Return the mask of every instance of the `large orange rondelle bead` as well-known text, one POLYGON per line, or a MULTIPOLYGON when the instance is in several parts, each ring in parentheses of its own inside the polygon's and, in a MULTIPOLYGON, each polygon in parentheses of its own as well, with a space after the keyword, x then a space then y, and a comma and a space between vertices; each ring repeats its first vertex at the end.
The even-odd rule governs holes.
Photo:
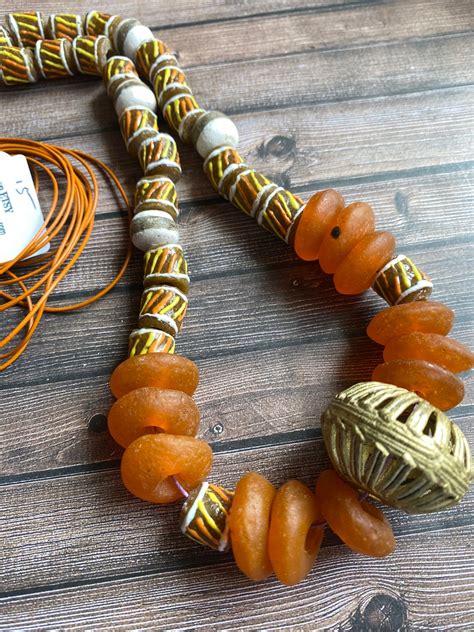
POLYGON ((361 202, 356 202, 351 204, 337 214, 335 218, 328 227, 328 231, 322 243, 319 255, 319 262, 323 271, 327 273, 334 273, 344 258, 357 244, 366 235, 373 232, 375 227, 375 217, 372 209, 368 204, 361 202))
POLYGON ((382 511, 369 503, 359 500, 357 491, 337 475, 334 470, 325 470, 320 475, 316 484, 316 497, 322 513, 329 526, 349 548, 363 554, 378 557, 382 557, 388 555, 394 551, 396 545, 392 530, 385 518, 382 511))
POLYGON ((311 525, 322 522, 322 516, 317 506, 315 496, 305 485, 295 480, 290 480, 279 489, 273 502, 269 535, 269 555, 275 574, 281 582, 287 585, 293 585, 304 579, 310 571, 318 554, 324 532, 324 527, 313 527, 311 525))
POLYGON ((153 387, 143 387, 129 392, 114 403, 109 412, 108 419, 109 432, 117 443, 126 448, 130 443, 142 435, 163 432, 169 434, 195 436, 198 430, 200 419, 199 410, 190 396, 183 392, 169 389, 160 389, 153 387))
POLYGON ((131 391, 143 387, 153 387, 178 390, 192 396, 197 387, 199 379, 198 368, 192 361, 182 356, 165 353, 153 353, 145 355, 141 355, 130 357, 116 367, 112 374, 110 381, 110 388, 115 397, 119 398, 131 391))
POLYGON ((333 280, 336 289, 340 294, 351 295, 362 293, 370 287, 379 269, 392 258, 395 248, 395 238, 390 232, 374 232, 363 237, 338 266, 334 275, 333 280))
POLYGON ((318 259, 321 245, 331 223, 339 212, 344 208, 344 200, 338 192, 332 189, 328 189, 317 193, 310 198, 305 207, 298 222, 296 229, 294 243, 294 249, 298 257, 306 261, 314 261, 318 259))
POLYGON ((124 485, 130 492, 141 499, 155 503, 171 503, 183 497, 171 477, 175 477, 184 488, 190 490, 197 486, 205 479, 211 468, 213 456, 211 448, 205 441, 187 436, 177 436, 166 434, 154 434, 140 437, 131 443, 124 452, 121 464, 121 474, 124 485))
POLYGON ((238 481, 236 488, 228 521, 234 558, 239 569, 249 578, 256 581, 265 580, 272 572, 272 567, 268 553, 268 533, 270 525, 271 509, 276 490, 266 478, 255 472, 249 472, 238 481))
POLYGON ((367 328, 367 336, 378 343, 384 345, 393 338, 415 331, 445 335, 449 333, 454 321, 454 312, 444 304, 432 301, 418 301, 409 303, 387 307, 380 312, 372 319, 367 328))
POLYGON ((417 393, 426 400, 441 410, 448 410, 461 402, 464 396, 464 384, 459 378, 449 371, 437 365, 421 360, 393 360, 377 366, 373 371, 372 379, 379 382, 391 384, 417 393))

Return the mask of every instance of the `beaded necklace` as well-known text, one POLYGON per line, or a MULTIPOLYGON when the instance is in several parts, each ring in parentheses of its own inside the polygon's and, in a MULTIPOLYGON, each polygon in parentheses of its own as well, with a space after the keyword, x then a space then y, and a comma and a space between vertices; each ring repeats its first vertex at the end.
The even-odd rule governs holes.
POLYGON ((39 12, 10 13, 7 27, 0 27, 0 80, 8 86, 81 74, 102 76, 119 118, 120 128, 129 153, 138 158, 145 175, 136 186, 134 215, 130 225, 131 241, 144 254, 144 286, 137 328, 130 333, 129 357, 113 371, 109 386, 117 398, 108 415, 109 432, 125 450, 121 464, 122 480, 129 491, 143 500, 167 504, 185 497, 180 519, 182 532, 198 543, 223 551, 231 547, 238 567, 251 579, 263 580, 273 572, 284 584, 293 585, 307 576, 317 556, 326 525, 352 549, 366 555, 386 556, 396 547, 393 533, 381 510, 366 501, 367 496, 411 513, 430 512, 453 506, 465 495, 471 479, 470 450, 461 429, 443 413, 463 400, 463 382, 454 374, 473 367, 474 354, 448 336, 455 315, 447 306, 430 300, 432 282, 406 255, 395 255, 395 239, 391 233, 376 230, 372 207, 360 201, 347 205, 339 193, 331 189, 316 193, 307 203, 245 164, 237 151, 238 133, 232 121, 222 113, 207 111, 199 106, 173 52, 137 20, 90 11, 84 19, 74 14, 52 14, 44 24, 39 12), (196 438, 201 417, 192 397, 198 383, 198 369, 192 361, 173 353, 186 311, 189 277, 176 223, 179 213, 175 183, 182 173, 175 138, 159 130, 155 110, 159 107, 172 132, 186 143, 192 143, 204 161, 204 170, 214 189, 234 206, 255 219, 258 224, 292 246, 297 256, 306 261, 319 261, 323 271, 332 275, 337 292, 351 296, 371 288, 390 305, 372 319, 366 333, 384 348, 384 362, 374 369, 371 381, 359 383, 336 395, 321 418, 322 434, 334 469, 321 472, 314 491, 292 479, 277 490, 258 472, 246 473, 232 492, 205 480, 212 466, 212 450, 206 442, 196 438))

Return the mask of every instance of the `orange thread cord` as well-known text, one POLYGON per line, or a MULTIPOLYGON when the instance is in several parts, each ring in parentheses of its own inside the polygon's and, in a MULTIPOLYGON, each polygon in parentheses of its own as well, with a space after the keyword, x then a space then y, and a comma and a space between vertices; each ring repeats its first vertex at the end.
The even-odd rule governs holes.
MULTIPOLYGON (((11 365, 25 350, 39 324, 44 313, 65 313, 90 305, 105 295, 117 284, 124 274, 131 258, 132 248, 129 240, 124 261, 115 277, 102 289, 92 296, 80 302, 62 306, 52 306, 47 304, 54 290, 79 259, 90 237, 93 228, 99 193, 98 182, 94 170, 101 172, 108 179, 126 207, 129 220, 132 212, 127 195, 114 172, 99 160, 83 152, 24 139, 0 138, 0 150, 12 155, 22 154, 27 158, 37 192, 40 185, 40 178, 38 174, 42 172, 50 180, 52 188, 52 199, 49 210, 45 214, 44 223, 29 244, 12 260, 0 265, 0 288, 15 286, 19 289, 16 295, 0 289, 0 313, 15 307, 23 308, 27 313, 0 341, 0 349, 4 349, 22 333, 22 339, 11 348, 0 353, 0 371, 11 365), (36 257, 32 256, 51 241, 51 247, 47 253, 36 257)), ((4 329, 3 325, 0 330, 3 336, 4 329)))

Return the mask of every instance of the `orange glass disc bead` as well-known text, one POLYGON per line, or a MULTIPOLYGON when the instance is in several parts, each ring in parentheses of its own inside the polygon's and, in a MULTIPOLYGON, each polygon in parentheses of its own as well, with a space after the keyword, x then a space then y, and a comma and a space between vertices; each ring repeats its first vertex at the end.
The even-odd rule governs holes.
POLYGON ((198 367, 190 360, 181 356, 164 353, 152 353, 145 355, 138 355, 129 358, 117 366, 113 372, 110 381, 110 387, 114 397, 119 398, 131 391, 145 386, 167 389, 180 390, 191 396, 196 390, 199 379, 198 367))
POLYGON ((393 552, 396 545, 392 530, 385 518, 382 511, 369 503, 359 500, 358 492, 336 474, 335 470, 325 470, 320 475, 316 484, 316 497, 322 513, 329 526, 350 549, 363 554, 378 557, 383 557, 393 552))
POLYGON ((454 312, 444 304, 432 301, 415 301, 415 302, 392 306, 384 309, 373 318, 367 327, 367 335, 377 343, 385 345, 393 338, 415 331, 445 335, 451 330, 454 320, 454 312))
POLYGON ((164 432, 169 434, 195 436, 198 430, 200 419, 199 410, 191 397, 181 391, 151 387, 143 387, 129 392, 114 403, 109 412, 108 419, 109 432, 117 443, 126 448, 132 441, 145 434, 164 432))
POLYGON ((328 189, 317 193, 310 198, 305 207, 302 213, 296 228, 294 243, 294 249, 298 257, 306 261, 314 261, 318 259, 321 245, 329 227, 338 213, 344 208, 344 200, 338 192, 332 189, 328 189))
POLYGON ((178 436, 166 434, 150 434, 138 438, 127 447, 123 455, 121 463, 121 474, 124 485, 133 494, 141 499, 155 503, 171 503, 183 497, 171 477, 176 477, 181 485, 186 489, 190 490, 197 486, 205 479, 211 468, 213 456, 211 448, 205 441, 187 436, 178 436))
POLYGON ((351 295, 362 293, 370 287, 377 273, 393 256, 395 248, 395 238, 390 232, 374 232, 362 238, 343 260, 336 270, 333 280, 336 289, 340 294, 351 295))
POLYGON ((322 517, 317 505, 315 496, 305 485, 295 480, 290 480, 278 490, 272 505, 270 529, 268 538, 269 546, 269 555, 275 574, 281 582, 287 585, 293 585, 304 579, 310 571, 318 554, 324 532, 324 527, 310 528, 315 523, 322 522, 322 517))
POLYGON ((464 396, 464 383, 451 372, 437 365, 421 360, 393 360, 376 366, 371 377, 376 381, 395 385, 417 393, 442 411, 452 408, 461 402, 464 396))
POLYGON ((412 332, 389 340, 383 352, 383 357, 386 362, 393 360, 406 359, 412 359, 423 360, 440 366, 454 373, 466 371, 474 367, 474 354, 466 347, 457 341, 442 335, 432 333, 412 332))
POLYGON ((233 499, 228 522, 234 558, 239 569, 249 578, 256 581, 264 580, 272 574, 272 566, 268 554, 268 535, 272 503, 276 493, 275 489, 266 478, 255 472, 250 472, 241 478, 237 484, 233 499))
POLYGON ((361 202, 355 202, 339 212, 329 227, 326 235, 322 243, 319 255, 319 262, 323 271, 327 273, 334 273, 344 258, 357 244, 366 235, 373 232, 375 227, 375 217, 372 209, 368 204, 361 202))

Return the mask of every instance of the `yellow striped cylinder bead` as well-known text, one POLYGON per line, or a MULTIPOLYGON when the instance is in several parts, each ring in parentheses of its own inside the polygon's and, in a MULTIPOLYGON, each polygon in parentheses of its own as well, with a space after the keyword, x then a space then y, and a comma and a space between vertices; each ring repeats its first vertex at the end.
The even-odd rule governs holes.
POLYGON ((176 288, 168 285, 161 285, 147 288, 143 291, 139 317, 139 326, 144 327, 158 329, 174 336, 180 331, 184 317, 186 313, 188 300, 185 294, 176 288))
POLYGON ((65 13, 53 14, 48 17, 46 28, 46 32, 49 39, 58 39, 63 38, 68 40, 72 40, 75 38, 84 34, 82 20, 80 15, 65 13))
POLYGON ((27 12, 17 12, 8 14, 8 23, 9 29, 15 39, 14 43, 21 47, 34 47, 37 41, 45 38, 45 34, 43 22, 39 11, 29 11, 27 12))
POLYGON ((269 179, 254 170, 247 169, 239 173, 229 190, 228 199, 235 207, 254 217, 258 208, 260 205, 260 201, 272 187, 277 187, 269 179))
POLYGON ((114 55, 107 60, 103 70, 103 78, 109 95, 113 100, 115 91, 118 82, 122 82, 130 78, 138 78, 138 74, 136 70, 135 66, 131 60, 124 56, 114 55))
POLYGON ((157 39, 153 39, 142 44, 139 48, 136 55, 136 66, 141 76, 147 79, 152 83, 152 78, 150 71, 164 60, 175 59, 169 47, 163 42, 157 39))
POLYGON ((10 33, 7 28, 1 25, 0 26, 0 47, 7 47, 14 46, 14 41, 13 37, 10 33))
POLYGON ((228 519, 234 493, 219 486, 204 481, 199 487, 189 493, 180 513, 180 527, 183 534, 202 545, 221 551, 225 551, 229 549, 228 519))
POLYGON ((130 106, 124 110, 119 120, 122 136, 125 142, 127 149, 132 156, 137 156, 140 146, 146 139, 154 137, 158 131, 158 127, 157 118, 154 112, 147 108, 140 106, 130 106))
POLYGON ((165 101, 179 93, 191 94, 191 90, 187 84, 185 75, 178 66, 170 65, 164 65, 155 73, 153 83, 153 88, 159 104, 161 107, 165 102, 165 101))
POLYGON ((113 30, 122 20, 121 16, 112 15, 94 10, 87 13, 84 22, 85 34, 95 36, 104 35, 110 38, 113 34, 113 30))
POLYGON ((189 280, 187 264, 183 251, 180 245, 176 244, 166 244, 166 245, 147 251, 144 257, 144 286, 147 287, 164 284, 176 287, 187 295, 189 288, 189 280))
POLYGON ((429 278, 421 271, 417 267, 410 258, 404 255, 398 255, 384 266, 378 273, 372 286, 375 292, 390 305, 395 305, 414 301, 425 300, 429 298, 432 291, 433 285, 429 278))
POLYGON ((179 134, 180 127, 181 123, 187 115, 195 110, 200 109, 196 100, 193 95, 188 93, 188 89, 183 89, 181 92, 172 96, 163 103, 162 108, 163 116, 172 129, 179 134))
POLYGON ((169 334, 159 330, 151 328, 140 328, 132 331, 129 337, 129 358, 138 355, 144 355, 150 353, 166 353, 173 354, 175 350, 175 340, 173 336, 169 334))
POLYGON ((75 75, 75 67, 71 41, 64 39, 56 39, 54 40, 40 40, 36 42, 35 49, 35 57, 36 65, 44 79, 58 79, 75 75))
POLYGON ((136 186, 135 197, 135 207, 134 212, 138 213, 142 211, 155 209, 162 210, 168 213, 176 220, 179 214, 177 206, 177 193, 174 182, 167 177, 161 176, 150 176, 140 179, 136 186))
POLYGON ((295 223, 300 211, 304 205, 303 200, 282 188, 275 185, 274 189, 268 188, 268 195, 263 195, 254 216, 259 225, 273 233, 288 243, 292 243, 294 237, 293 230, 295 223))
POLYGON ((74 59, 77 67, 81 74, 102 76, 102 72, 107 60, 107 55, 111 48, 109 39, 104 35, 94 36, 88 35, 75 38, 72 43, 74 59))
POLYGON ((38 73, 34 61, 34 54, 32 50, 28 48, 21 48, 13 46, 7 47, 0 47, 0 83, 10 86, 22 84, 33 83, 38 80, 38 73))
POLYGON ((235 170, 242 172, 243 168, 247 169, 242 160, 237 150, 232 147, 224 146, 216 149, 210 153, 204 162, 204 171, 208 177, 215 191, 226 197, 225 192, 229 192, 228 182, 230 177, 235 170))
POLYGON ((138 157, 143 170, 146 176, 158 175, 165 176, 176 182, 182 174, 180 160, 175 140, 172 136, 158 132, 154 136, 147 139, 141 144, 138 152, 138 157))

